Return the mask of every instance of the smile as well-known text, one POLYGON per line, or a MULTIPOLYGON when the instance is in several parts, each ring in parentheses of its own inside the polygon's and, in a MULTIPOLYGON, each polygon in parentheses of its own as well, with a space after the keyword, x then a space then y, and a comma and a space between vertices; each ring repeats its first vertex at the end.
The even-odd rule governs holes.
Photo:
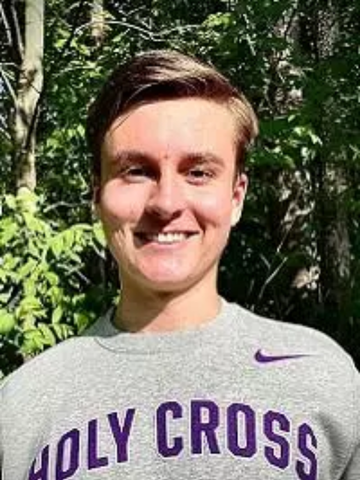
POLYGON ((163 232, 159 233, 137 233, 137 236, 144 241, 151 242, 155 242, 159 244, 172 244, 181 242, 189 238, 192 234, 184 232, 163 232))

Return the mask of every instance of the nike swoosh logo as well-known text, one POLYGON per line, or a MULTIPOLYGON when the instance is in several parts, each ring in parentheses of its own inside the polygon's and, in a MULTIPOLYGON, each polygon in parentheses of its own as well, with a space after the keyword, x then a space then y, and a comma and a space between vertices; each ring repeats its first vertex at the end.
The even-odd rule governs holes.
POLYGON ((255 354, 254 359, 259 363, 270 363, 282 361, 307 357, 310 355, 306 354, 299 354, 277 355, 268 355, 264 353, 263 353, 260 348, 255 354))

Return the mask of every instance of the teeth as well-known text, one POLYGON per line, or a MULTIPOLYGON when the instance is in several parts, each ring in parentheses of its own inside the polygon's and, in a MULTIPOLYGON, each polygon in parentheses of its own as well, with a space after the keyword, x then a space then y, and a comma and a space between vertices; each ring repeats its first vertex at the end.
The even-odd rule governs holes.
POLYGON ((166 244, 174 243, 182 241, 186 239, 187 235, 183 233, 171 233, 147 234, 146 237, 148 240, 166 244))

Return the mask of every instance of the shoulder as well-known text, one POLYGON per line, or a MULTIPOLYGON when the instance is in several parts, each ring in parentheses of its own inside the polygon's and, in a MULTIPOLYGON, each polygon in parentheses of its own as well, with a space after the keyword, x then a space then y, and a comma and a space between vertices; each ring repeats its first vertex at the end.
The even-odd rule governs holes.
MULTIPOLYGON (((313 328, 269 319, 250 312, 237 305, 232 305, 231 310, 235 320, 235 333, 238 357, 244 349, 246 358, 250 364, 247 370, 253 381, 257 383, 258 395, 267 406, 271 394, 274 402, 279 401, 282 412, 296 412, 294 418, 305 418, 308 425, 312 425, 318 441, 319 456, 329 455, 338 472, 336 479, 340 477, 351 456, 359 453, 360 439, 360 376, 349 354, 335 341, 327 335, 313 328)), ((357 467, 349 463, 355 472, 357 467)))
POLYGON ((14 395, 23 393, 29 391, 42 391, 50 390, 55 383, 64 381, 65 377, 69 376, 83 365, 87 357, 94 355, 94 347, 96 346, 95 337, 102 334, 103 326, 105 319, 101 318, 81 336, 67 339, 43 352, 28 361, 1 381, 0 386, 0 393, 3 400, 10 398, 14 395))
POLYGON ((309 356, 315 361, 326 364, 327 369, 334 365, 337 370, 347 371, 351 375, 357 375, 357 373, 351 357, 336 341, 326 334, 314 328, 297 324, 294 324, 263 317, 243 308, 236 304, 230 304, 232 314, 236 317, 238 326, 237 333, 241 340, 254 348, 274 355, 301 354, 309 356))
POLYGON ((336 410, 360 421, 360 376, 350 355, 334 340, 327 335, 313 328, 300 325, 287 323, 262 317, 246 310, 239 306, 233 304, 231 308, 236 320, 236 327, 233 336, 237 345, 236 349, 238 356, 243 355, 250 369, 249 371, 262 381, 267 382, 271 379, 272 385, 281 385, 288 393, 289 397, 296 395, 319 411, 332 410, 332 416, 336 410))

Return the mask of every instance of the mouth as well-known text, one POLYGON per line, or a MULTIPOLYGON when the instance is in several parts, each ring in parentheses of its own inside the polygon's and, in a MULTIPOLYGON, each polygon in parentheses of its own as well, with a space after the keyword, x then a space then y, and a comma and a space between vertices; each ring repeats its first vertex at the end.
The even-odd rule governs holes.
POLYGON ((186 240, 196 234, 193 232, 173 231, 175 232, 160 232, 156 233, 150 232, 138 232, 134 235, 144 243, 152 242, 156 243, 160 245, 167 245, 174 244, 182 242, 186 240))

